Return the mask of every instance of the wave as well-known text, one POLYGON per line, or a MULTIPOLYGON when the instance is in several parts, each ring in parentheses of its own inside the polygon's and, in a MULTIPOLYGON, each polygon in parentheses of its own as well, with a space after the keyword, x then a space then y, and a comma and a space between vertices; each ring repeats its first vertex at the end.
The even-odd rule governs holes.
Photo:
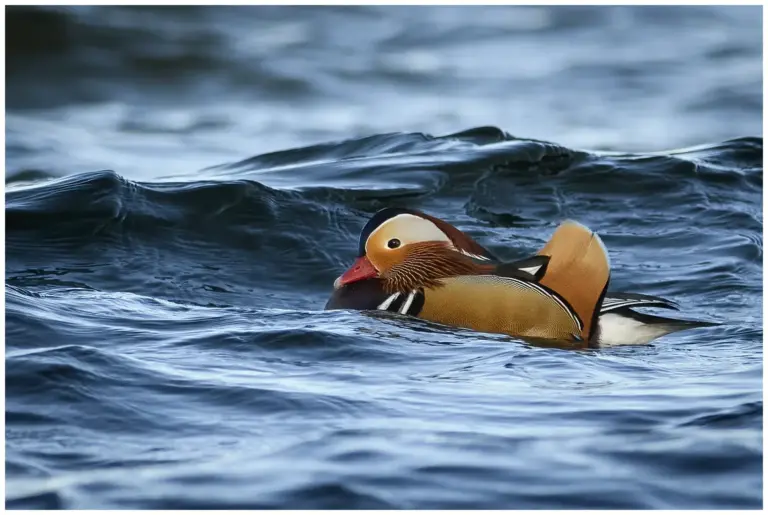
MULTIPOLYGON (((417 134, 389 134, 262 155, 203 171, 211 180, 144 183, 130 181, 111 171, 91 172, 9 189, 5 204, 9 231, 43 229, 56 223, 56 232, 70 224, 83 224, 96 232, 103 227, 121 225, 142 230, 169 228, 182 229, 212 221, 236 225, 273 221, 281 208, 302 216, 301 210, 332 206, 363 211, 376 210, 383 202, 424 202, 466 196, 470 211, 490 212, 496 207, 509 209, 525 198, 568 186, 569 199, 575 203, 585 197, 589 208, 597 198, 628 197, 629 202, 645 202, 644 208, 657 207, 646 203, 683 195, 696 186, 706 188, 696 200, 715 204, 706 194, 718 188, 729 192, 728 207, 743 196, 762 192, 762 138, 743 138, 697 148, 649 154, 602 154, 571 150, 549 143, 516 138, 489 126, 440 137, 417 134)), ((689 202, 694 209, 702 202, 689 202)), ((554 202, 561 211, 566 206, 554 202)))
POLYGON ((186 291, 178 298, 193 302, 196 290, 215 303, 274 299, 277 305, 292 295, 298 280, 311 292, 305 308, 318 300, 355 253, 358 232, 370 214, 385 206, 409 206, 433 212, 474 235, 504 258, 518 258, 538 247, 562 218, 576 218, 600 231, 610 249, 634 249, 639 259, 653 259, 654 239, 664 239, 663 248, 694 259, 708 245, 707 252, 741 256, 756 263, 762 254, 762 214, 756 201, 762 193, 762 139, 746 138, 659 154, 608 154, 571 150, 550 143, 516 138, 490 126, 439 137, 417 134, 388 134, 268 154, 205 170, 206 180, 182 181, 178 178, 149 183, 129 180, 111 171, 91 172, 9 188, 6 197, 6 242, 9 283, 26 288, 42 283, 156 294, 168 299, 169 290, 186 291), (713 249, 705 234, 721 230, 722 247, 713 249), (178 285, 177 270, 185 270, 188 284, 178 285), (261 285, 264 276, 271 277, 270 285, 261 285), (515 234, 511 246, 507 227, 515 234))

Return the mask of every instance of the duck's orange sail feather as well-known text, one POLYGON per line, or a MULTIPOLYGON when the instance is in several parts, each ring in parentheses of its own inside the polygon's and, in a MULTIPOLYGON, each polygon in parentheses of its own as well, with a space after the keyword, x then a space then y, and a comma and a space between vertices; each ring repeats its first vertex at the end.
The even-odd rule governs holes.
POLYGON ((571 221, 567 221, 560 225, 549 241, 537 254, 550 257, 546 272, 539 282, 564 298, 583 323, 582 338, 587 341, 590 337, 595 323, 595 313, 598 312, 610 278, 610 265, 606 250, 599 236, 581 224, 571 221))

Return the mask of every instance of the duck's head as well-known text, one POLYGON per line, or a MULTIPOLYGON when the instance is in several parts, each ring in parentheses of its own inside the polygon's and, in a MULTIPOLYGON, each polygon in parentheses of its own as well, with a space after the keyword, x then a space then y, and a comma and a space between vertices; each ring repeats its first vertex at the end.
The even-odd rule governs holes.
POLYGON ((482 262, 493 259, 492 255, 468 236, 448 223, 416 210, 396 208, 385 208, 374 215, 363 228, 359 240, 358 257, 351 267, 335 281, 333 286, 337 289, 356 282, 373 279, 381 279, 386 292, 405 291, 421 287, 435 287, 440 278, 469 273, 482 262))

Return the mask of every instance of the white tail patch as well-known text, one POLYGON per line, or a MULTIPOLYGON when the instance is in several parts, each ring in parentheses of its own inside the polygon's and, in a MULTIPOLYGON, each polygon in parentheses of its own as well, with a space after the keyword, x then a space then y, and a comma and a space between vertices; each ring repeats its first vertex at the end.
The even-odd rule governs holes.
POLYGON ((659 337, 673 332, 671 329, 663 324, 650 324, 641 322, 631 318, 612 313, 607 313, 600 316, 598 320, 599 330, 599 334, 598 343, 602 346, 638 345, 646 344, 659 337))

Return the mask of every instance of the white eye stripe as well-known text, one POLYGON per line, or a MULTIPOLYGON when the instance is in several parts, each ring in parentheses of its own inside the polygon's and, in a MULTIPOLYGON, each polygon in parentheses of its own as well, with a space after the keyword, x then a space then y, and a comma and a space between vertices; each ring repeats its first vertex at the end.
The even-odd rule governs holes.
POLYGON ((381 303, 377 308, 377 309, 382 310, 387 310, 392 303, 400 296, 399 292, 390 296, 381 303))
MULTIPOLYGON (((407 213, 397 215, 387 220, 380 225, 369 235, 365 245, 366 253, 370 250, 368 247, 368 243, 373 240, 380 231, 385 230, 391 233, 389 239, 395 238, 399 239, 401 243, 401 247, 415 242, 438 241, 451 242, 447 235, 432 222, 426 219, 407 213)), ((382 245, 386 245, 386 240, 382 245)))

